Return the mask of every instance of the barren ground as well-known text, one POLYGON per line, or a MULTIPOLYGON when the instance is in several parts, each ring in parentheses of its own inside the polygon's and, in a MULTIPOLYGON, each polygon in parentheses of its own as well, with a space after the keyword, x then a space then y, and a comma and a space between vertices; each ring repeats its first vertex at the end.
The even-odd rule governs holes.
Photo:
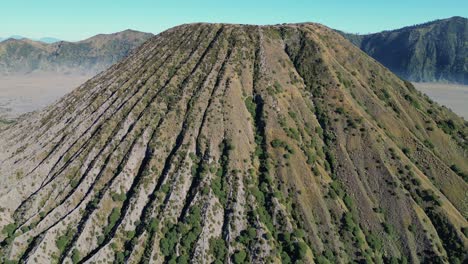
POLYGON ((36 74, 7 76, 0 76, 0 118, 4 118, 8 119, 17 117, 27 112, 38 110, 52 103, 84 82, 92 76, 86 75, 69 75, 53 73, 34 73, 36 74))
POLYGON ((442 105, 444 105, 451 109, 454 112, 468 120, 468 86, 466 85, 449 84, 431 83, 413 83, 417 89, 426 94, 432 99, 442 105))

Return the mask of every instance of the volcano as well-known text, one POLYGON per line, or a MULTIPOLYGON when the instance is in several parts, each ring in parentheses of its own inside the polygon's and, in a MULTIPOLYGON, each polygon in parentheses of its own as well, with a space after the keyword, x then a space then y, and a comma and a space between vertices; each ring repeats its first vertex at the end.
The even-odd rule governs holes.
POLYGON ((439 106, 332 30, 318 23, 261 26, 218 24, 193 24, 178 26, 151 38, 122 61, 82 85, 53 105, 41 111, 22 116, 15 124, 3 124, 0 129, 0 255, 4 262, 37 263, 332 263, 453 263, 466 261, 468 226, 468 194, 467 122, 444 107, 439 106))

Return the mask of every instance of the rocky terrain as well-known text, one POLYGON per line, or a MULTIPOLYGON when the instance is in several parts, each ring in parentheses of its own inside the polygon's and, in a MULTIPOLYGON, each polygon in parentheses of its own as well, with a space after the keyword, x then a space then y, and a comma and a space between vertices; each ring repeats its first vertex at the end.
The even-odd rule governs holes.
POLYGON ((438 20, 418 25, 366 35, 342 34, 368 54, 384 65, 402 78, 412 81, 421 82, 445 82, 464 84, 468 84, 468 62, 467 64, 468 50, 467 46, 468 40, 468 19, 463 17, 454 17, 450 18, 438 20))
POLYGON ((42 111, 23 116, 15 124, 3 124, 0 129, 0 255, 3 262, 38 263, 242 263, 461 263, 467 260, 468 234, 468 194, 467 122, 435 103, 329 28, 311 23, 267 26, 212 24, 183 25, 164 32, 147 41, 130 56, 88 81, 53 105, 42 111))
POLYGON ((153 35, 149 33, 145 33, 131 30, 124 31, 112 34, 102 34, 77 42, 71 42, 61 41, 52 43, 30 40, 25 38, 17 39, 11 38, 0 42, 0 77, 6 75, 13 75, 45 72, 58 74, 63 73, 70 74, 93 75, 108 68, 111 65, 117 62, 129 54, 131 50, 139 46, 153 35))

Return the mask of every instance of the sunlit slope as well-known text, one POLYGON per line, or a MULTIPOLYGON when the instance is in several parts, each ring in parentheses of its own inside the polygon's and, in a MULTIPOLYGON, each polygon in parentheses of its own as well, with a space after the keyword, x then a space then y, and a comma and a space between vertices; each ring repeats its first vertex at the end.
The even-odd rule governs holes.
POLYGON ((145 43, 128 58, 83 85, 54 105, 0 131, 0 155, 1 255, 6 259, 31 263, 56 261, 81 263, 95 261, 177 263, 198 262, 263 263, 267 262, 344 263, 351 261, 424 263, 429 262, 455 263, 464 261, 467 244, 467 125, 461 118, 432 102, 330 29, 315 23, 264 27, 216 24, 194 24, 180 26, 164 32, 145 43))

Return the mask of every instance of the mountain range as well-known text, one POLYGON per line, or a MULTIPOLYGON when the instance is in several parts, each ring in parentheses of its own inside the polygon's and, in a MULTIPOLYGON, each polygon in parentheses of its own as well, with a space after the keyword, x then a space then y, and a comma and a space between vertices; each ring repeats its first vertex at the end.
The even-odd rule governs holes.
POLYGON ((0 37, 0 42, 9 39, 15 39, 19 40, 24 39, 30 39, 34 41, 37 41, 50 44, 53 43, 63 41, 61 40, 56 38, 50 37, 44 37, 37 39, 33 39, 25 37, 18 35, 14 35, 7 38, 4 38, 0 37))
POLYGON ((100 72, 129 54, 132 49, 136 48, 152 36, 152 34, 129 30, 124 31, 112 34, 101 34, 82 41, 72 42, 61 41, 52 43, 46 43, 23 38, 18 39, 12 38, 0 42, 0 73, 3 75, 22 74, 34 72, 51 72, 81 74, 94 74, 100 72))
POLYGON ((48 108, 23 116, 15 123, 3 124, 0 130, 0 257, 3 262, 36 263, 304 263, 462 263, 467 261, 468 235, 467 211, 468 175, 468 124, 455 114, 435 103, 349 42, 335 31, 319 24, 305 23, 264 26, 221 24, 187 24, 170 29, 150 39, 121 61, 85 83, 48 108))
POLYGON ((454 17, 450 18, 438 20, 418 25, 406 27, 400 29, 365 35, 348 34, 340 32, 353 43, 382 64, 401 77, 408 80, 418 82, 448 82, 453 83, 468 84, 468 19, 463 17, 454 17))

